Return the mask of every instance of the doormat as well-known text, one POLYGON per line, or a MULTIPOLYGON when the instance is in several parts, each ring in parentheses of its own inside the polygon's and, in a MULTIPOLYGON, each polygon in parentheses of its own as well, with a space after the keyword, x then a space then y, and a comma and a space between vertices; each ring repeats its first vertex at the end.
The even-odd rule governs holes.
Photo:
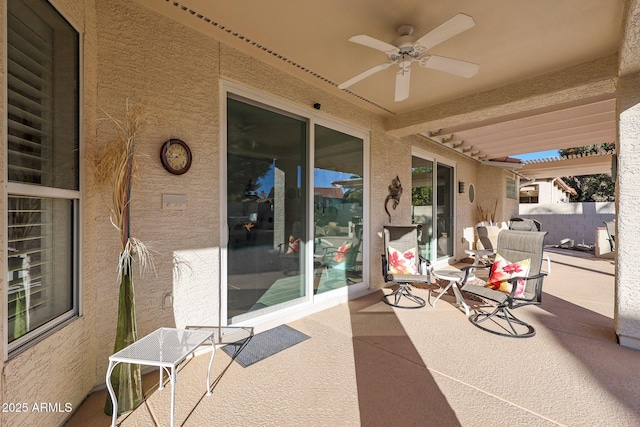
POLYGON ((282 325, 273 329, 257 334, 253 336, 222 347, 222 350, 230 356, 243 367, 247 367, 311 337, 294 329, 286 325, 282 325))

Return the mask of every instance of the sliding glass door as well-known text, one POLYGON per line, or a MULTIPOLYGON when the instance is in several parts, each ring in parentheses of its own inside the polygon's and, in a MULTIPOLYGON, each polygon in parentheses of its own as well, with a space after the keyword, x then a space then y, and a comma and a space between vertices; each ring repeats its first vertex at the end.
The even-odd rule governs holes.
POLYGON ((433 172, 434 162, 418 157, 412 156, 412 222, 419 225, 419 242, 421 255, 427 259, 434 260, 432 255, 434 231, 433 212, 433 172))
POLYGON ((225 293, 222 302, 227 324, 237 324, 266 315, 273 319, 272 313, 322 303, 345 294, 347 289, 364 287, 365 256, 363 232, 366 221, 366 148, 364 135, 340 124, 291 112, 298 110, 279 104, 279 108, 235 94, 227 93, 226 120, 225 205, 224 232, 228 233, 228 239, 222 250, 222 288, 225 293))
POLYGON ((314 128, 315 142, 314 163, 314 292, 318 294, 349 285, 362 282, 363 217, 364 177, 363 152, 363 139, 316 124, 314 128))
POLYGON ((273 311, 306 298, 304 255, 306 247, 306 168, 308 123, 304 119, 255 105, 246 100, 229 98, 227 104, 227 223, 229 236, 227 250, 227 320, 229 324, 239 322, 247 318, 255 317, 257 311, 273 311))
POLYGON ((453 188, 453 167, 438 163, 436 176, 437 184, 436 210, 437 214, 437 259, 446 258, 453 256, 453 188))
POLYGON ((454 171, 453 167, 425 157, 414 155, 412 159, 412 222, 420 225, 419 233, 421 254, 433 262, 453 256, 453 230, 454 218, 453 193, 454 171))

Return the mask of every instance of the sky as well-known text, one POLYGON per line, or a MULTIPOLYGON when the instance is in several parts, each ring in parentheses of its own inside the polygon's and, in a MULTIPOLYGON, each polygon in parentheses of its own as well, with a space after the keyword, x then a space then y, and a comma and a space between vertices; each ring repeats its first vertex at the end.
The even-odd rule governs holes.
MULTIPOLYGON (((350 178, 352 174, 319 169, 315 169, 314 175, 315 187, 332 187, 331 183, 338 180, 342 180, 350 178)), ((549 150, 551 151, 546 151, 510 156, 511 157, 523 160, 528 160, 555 157, 559 156, 559 150, 549 150)), ((273 166, 263 177, 258 178, 258 195, 263 190, 267 195, 273 186, 273 177, 273 166)), ((299 172, 299 179, 300 181, 300 169, 299 172)), ((297 185, 301 185, 299 181, 297 185)))
POLYGON ((511 157, 523 160, 529 160, 545 158, 554 157, 558 157, 559 155, 559 151, 557 150, 549 150, 551 151, 546 151, 530 153, 526 154, 517 155, 509 156, 511 157))
MULTIPOLYGON (((354 174, 320 169, 316 168, 314 171, 314 183, 315 187, 323 187, 327 188, 332 187, 331 183, 335 181, 350 179, 354 174)), ((264 176, 258 178, 258 184, 257 193, 259 194, 263 191, 268 195, 274 184, 274 166, 272 166, 270 170, 266 172, 264 176)), ((300 186, 301 169, 298 167, 298 186, 300 186)))

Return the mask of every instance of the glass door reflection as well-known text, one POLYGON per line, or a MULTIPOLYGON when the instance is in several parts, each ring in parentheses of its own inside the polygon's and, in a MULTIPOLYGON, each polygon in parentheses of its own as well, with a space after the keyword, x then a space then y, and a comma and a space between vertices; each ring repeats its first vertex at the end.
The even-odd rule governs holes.
POLYGON ((421 255, 426 258, 432 260, 433 222, 433 162, 413 155, 412 160, 412 223, 420 225, 419 234, 419 243, 421 255))
POLYGON ((452 231, 453 221, 453 168, 442 164, 438 163, 437 168, 437 239, 437 259, 453 256, 453 235, 452 231))
POLYGON ((255 105, 240 99, 228 98, 227 110, 227 222, 229 233, 227 252, 227 321, 232 324, 306 300, 304 251, 307 239, 305 218, 307 196, 305 179, 307 124, 305 120, 255 105))
POLYGON ((315 125, 314 211, 314 292, 318 294, 357 283, 362 282, 363 214, 363 140, 354 136, 321 126, 315 125))
POLYGON ((454 244, 453 235, 453 189, 454 167, 413 155, 412 160, 412 181, 411 185, 412 223, 420 225, 419 234, 419 242, 421 255, 433 262, 453 256, 453 248, 454 244))

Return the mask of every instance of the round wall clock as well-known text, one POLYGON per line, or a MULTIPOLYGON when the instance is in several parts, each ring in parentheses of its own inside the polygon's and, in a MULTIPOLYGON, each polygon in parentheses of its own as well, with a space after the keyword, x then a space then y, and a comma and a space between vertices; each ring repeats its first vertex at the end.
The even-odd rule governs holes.
POLYGON ((186 173, 190 168, 192 161, 192 155, 190 149, 186 143, 178 139, 170 139, 163 143, 161 148, 160 157, 162 164, 167 171, 173 174, 178 175, 186 173))

